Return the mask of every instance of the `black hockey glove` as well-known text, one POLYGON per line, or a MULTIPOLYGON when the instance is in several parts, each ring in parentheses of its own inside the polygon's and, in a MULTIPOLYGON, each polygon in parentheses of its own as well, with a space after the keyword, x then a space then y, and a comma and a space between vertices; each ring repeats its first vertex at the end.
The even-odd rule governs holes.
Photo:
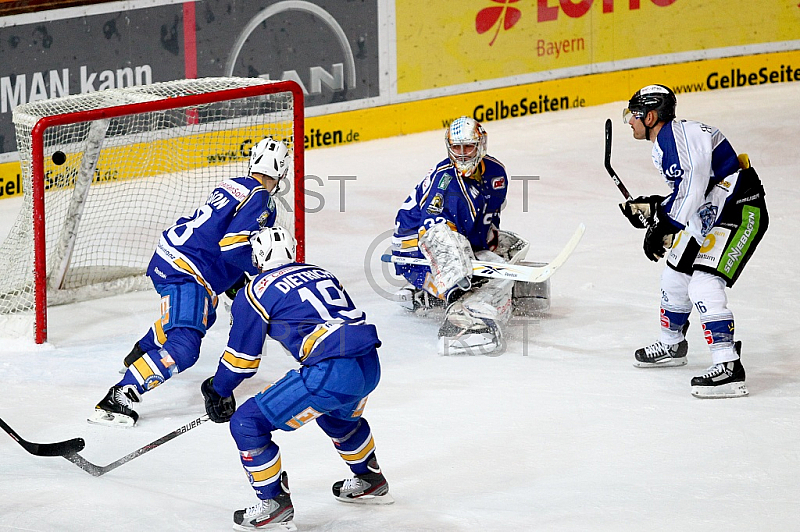
POLYGON ((232 301, 234 300, 236 295, 238 291, 246 285, 247 281, 247 277, 243 274, 239 280, 235 284, 225 291, 225 295, 232 301))
POLYGON ((648 227, 644 238, 643 249, 645 254, 649 260, 656 262, 665 256, 667 250, 671 248, 674 236, 679 230, 660 209, 656 211, 651 223, 648 227))
POLYGON ((650 196, 641 196, 627 201, 619 205, 622 212, 633 226, 638 229, 643 229, 652 224, 656 212, 658 207, 665 198, 665 196, 655 195, 650 196))
POLYGON ((204 397, 205 403, 205 408, 210 420, 216 423, 224 423, 230 420, 236 409, 235 396, 225 397, 220 396, 214 389, 212 385, 213 377, 210 377, 201 384, 201 391, 204 397))

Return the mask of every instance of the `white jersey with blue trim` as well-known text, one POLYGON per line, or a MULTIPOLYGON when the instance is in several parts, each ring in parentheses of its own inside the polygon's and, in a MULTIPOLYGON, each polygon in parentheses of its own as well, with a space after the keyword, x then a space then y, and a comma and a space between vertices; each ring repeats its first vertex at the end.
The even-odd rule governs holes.
POLYGON ((155 282, 166 283, 184 282, 189 278, 202 285, 213 295, 224 292, 240 279, 245 271, 253 276, 258 272, 252 263, 249 237, 260 228, 273 225, 276 217, 274 201, 258 179, 247 176, 223 181, 210 194, 205 204, 200 207, 190 216, 178 219, 174 225, 162 233, 156 251, 149 264, 147 273, 155 282))
POLYGON ((401 253, 417 251, 417 238, 420 228, 443 222, 467 238, 475 251, 486 249, 493 236, 491 227, 499 228, 501 210, 506 199, 508 181, 504 165, 488 154, 483 159, 473 175, 460 178, 450 159, 443 160, 428 173, 402 205, 396 217, 393 248, 401 253))
POLYGON ((709 201, 709 194, 714 186, 739 172, 739 164, 736 153, 727 139, 717 128, 699 122, 686 120, 674 120, 663 125, 658 134, 652 150, 653 163, 672 189, 670 196, 662 203, 664 211, 676 227, 687 230, 700 241, 719 216, 725 200, 709 201))
POLYGON ((369 353, 380 345, 375 325, 366 324, 366 314, 357 308, 336 277, 322 268, 304 263, 292 263, 260 274, 238 292, 231 309, 232 323, 227 347, 220 360, 214 383, 218 390, 233 390, 242 380, 255 374, 259 366, 264 342, 268 336, 277 341, 302 365, 312 365, 324 360, 337 357, 358 357, 369 353))

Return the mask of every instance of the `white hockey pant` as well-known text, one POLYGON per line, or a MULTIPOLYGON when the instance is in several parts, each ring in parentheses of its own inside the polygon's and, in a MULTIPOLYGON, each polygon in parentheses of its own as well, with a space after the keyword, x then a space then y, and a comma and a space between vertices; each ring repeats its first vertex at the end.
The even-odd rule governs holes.
POLYGON ((673 345, 684 339, 682 330, 694 306, 698 310, 705 338, 710 348, 713 364, 736 360, 738 356, 733 348, 734 322, 733 314, 727 307, 726 283, 722 278, 706 272, 696 271, 691 275, 682 274, 667 266, 661 276, 661 341, 666 344, 673 345))

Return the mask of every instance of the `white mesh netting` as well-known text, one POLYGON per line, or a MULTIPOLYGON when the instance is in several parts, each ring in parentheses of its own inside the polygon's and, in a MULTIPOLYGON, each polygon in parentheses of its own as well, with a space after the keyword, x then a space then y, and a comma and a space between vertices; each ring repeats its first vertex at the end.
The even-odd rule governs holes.
MULTIPOLYGON (((32 131, 40 118, 202 94, 207 103, 91 120, 46 128, 43 137, 44 173, 44 230, 46 245, 47 305, 53 305, 152 286, 143 275, 161 232, 182 216, 188 215, 204 202, 211 190, 222 180, 247 174, 250 147, 267 135, 284 141, 292 150, 295 140, 293 97, 290 91, 230 99, 230 93, 221 100, 218 91, 263 85, 266 93, 274 82, 253 78, 207 78, 160 83, 64 97, 21 105, 13 113, 24 190, 22 208, 8 236, 0 248, 0 315, 30 312, 34 307, 34 204, 32 180, 32 131), (53 163, 53 154, 60 151, 67 157, 61 165, 53 163)), ((280 224, 295 230, 293 168, 278 199, 280 224)))

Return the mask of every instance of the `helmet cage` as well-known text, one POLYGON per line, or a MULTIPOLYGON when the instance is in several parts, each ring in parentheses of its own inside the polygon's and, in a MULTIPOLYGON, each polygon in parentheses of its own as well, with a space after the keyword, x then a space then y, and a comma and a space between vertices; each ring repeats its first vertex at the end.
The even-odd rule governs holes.
POLYGON ((459 117, 447 129, 445 133, 445 140, 449 158, 460 175, 464 177, 471 176, 486 154, 487 146, 487 134, 480 123, 469 117, 459 117))

